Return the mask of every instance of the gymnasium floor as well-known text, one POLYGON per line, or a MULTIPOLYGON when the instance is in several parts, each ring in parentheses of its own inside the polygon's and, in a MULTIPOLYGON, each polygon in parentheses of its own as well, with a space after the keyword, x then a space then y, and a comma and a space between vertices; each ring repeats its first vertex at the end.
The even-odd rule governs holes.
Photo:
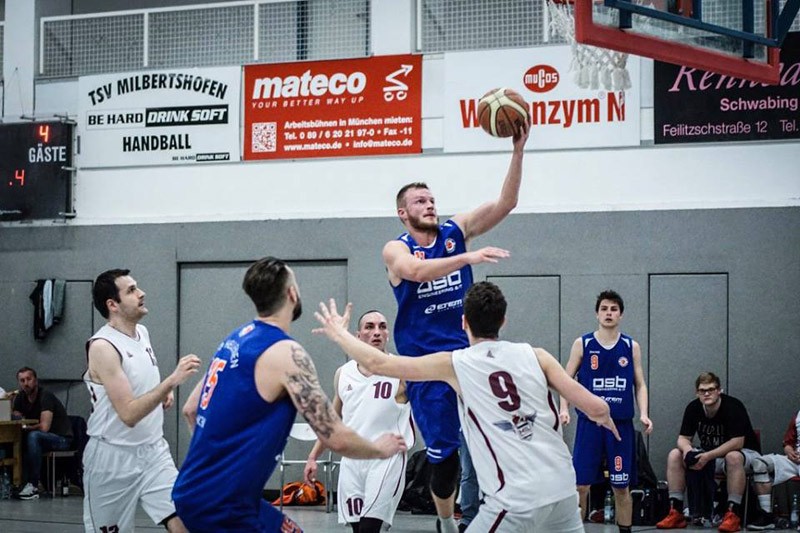
MULTIPOLYGON (((38 500, 25 501, 15 500, 0 500, 0 533, 28 533, 32 532, 75 533, 82 532, 82 497, 76 496, 51 498, 43 496, 38 500)), ((351 529, 338 525, 335 513, 325 513, 324 506, 310 508, 287 508, 287 513, 293 518, 309 533, 345 533, 351 529)), ((434 517, 430 516, 399 513, 394 525, 391 529, 392 533, 404 533, 435 532, 434 517)), ((136 524, 137 531, 165 532, 164 528, 155 526, 140 508, 137 513, 136 524)), ((587 526, 586 531, 592 533, 616 533, 616 527, 591 524, 587 526)), ((634 528, 635 531, 646 531, 655 528, 634 528)))
MULTIPOLYGON (((0 533, 28 533, 32 532, 75 533, 82 532, 82 499, 79 495, 65 498, 56 498, 42 497, 38 500, 25 501, 15 500, 0 500, 0 533)), ((287 513, 291 516, 309 533, 345 533, 350 530, 338 525, 335 513, 325 514, 324 506, 310 508, 287 509, 287 513)), ((434 517, 399 513, 391 530, 392 533, 414 533, 435 531, 434 517)), ((137 531, 165 532, 164 528, 153 525, 145 513, 140 509, 137 513, 136 525, 137 531)), ((617 527, 597 524, 586 524, 586 533, 617 533, 617 527)), ((655 527, 634 527, 634 531, 655 531, 655 527)))

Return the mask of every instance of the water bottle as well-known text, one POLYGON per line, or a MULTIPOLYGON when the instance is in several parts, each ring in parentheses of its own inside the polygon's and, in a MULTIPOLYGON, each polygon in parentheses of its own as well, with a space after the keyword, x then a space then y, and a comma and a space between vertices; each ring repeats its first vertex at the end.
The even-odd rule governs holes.
POLYGON ((605 497, 604 504, 604 522, 607 524, 612 524, 614 521, 614 501, 612 491, 608 490, 605 497))
POLYGON ((797 527, 800 520, 800 505, 798 502, 798 494, 794 494, 792 498, 791 506, 790 511, 790 527, 797 527))
POLYGON ((70 481, 68 477, 64 476, 61 487, 61 497, 65 497, 69 496, 69 491, 70 481))
POLYGON ((3 467, 2 477, 0 480, 0 499, 10 499, 11 495, 11 484, 9 476, 7 470, 3 467))

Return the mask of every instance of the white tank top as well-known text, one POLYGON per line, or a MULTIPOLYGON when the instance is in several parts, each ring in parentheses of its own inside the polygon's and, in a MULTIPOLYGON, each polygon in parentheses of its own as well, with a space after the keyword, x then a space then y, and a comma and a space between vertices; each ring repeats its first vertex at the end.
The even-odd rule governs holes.
MULTIPOLYGON (((163 410, 160 406, 156 408, 132 428, 124 424, 114 409, 103 385, 91 381, 88 370, 84 376, 92 404, 92 410, 87 425, 87 435, 115 445, 136 446, 155 443, 163 437, 163 410)), ((87 344, 87 354, 90 343, 97 339, 103 339, 111 343, 119 354, 122 368, 130 383, 134 399, 150 391, 160 383, 160 374, 147 329, 141 325, 136 326, 137 339, 131 338, 106 324, 92 336, 87 344)))
POLYGON ((376 375, 364 376, 358 369, 356 362, 352 360, 341 367, 338 384, 338 393, 343 402, 342 417, 344 423, 365 439, 373 440, 388 432, 400 434, 405 440, 409 448, 414 444, 414 436, 411 421, 410 403, 400 404, 395 400, 400 384, 400 379, 376 375))
POLYGON ((486 341, 462 350, 453 351, 453 365, 461 390, 459 414, 480 486, 486 497, 495 499, 509 512, 529 512, 534 508, 550 504, 575 495, 576 480, 570 453, 563 439, 554 402, 550 394, 544 374, 530 345, 503 341, 486 341))

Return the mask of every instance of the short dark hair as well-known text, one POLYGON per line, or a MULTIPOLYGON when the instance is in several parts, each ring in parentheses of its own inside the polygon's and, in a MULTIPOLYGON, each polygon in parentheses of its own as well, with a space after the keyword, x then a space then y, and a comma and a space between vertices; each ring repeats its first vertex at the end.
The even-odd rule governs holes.
POLYGON ((596 301, 595 312, 598 312, 602 300, 609 300, 614 302, 618 305, 620 310, 620 314, 624 314, 624 303, 622 297, 616 291, 608 289, 601 292, 597 297, 596 301))
POLYGON ((500 329, 505 318, 507 306, 506 299, 498 286, 488 281, 482 281, 474 284, 466 293, 464 305, 464 315, 473 337, 494 339, 498 338, 500 329))
POLYGON ((364 312, 359 318, 357 322, 357 329, 360 329, 361 327, 362 322, 365 316, 372 313, 378 313, 384 316, 385 318, 385 314, 380 311, 376 309, 371 309, 369 310, 364 312))
POLYGON ((285 289, 290 276, 290 272, 286 263, 283 260, 269 256, 258 260, 248 268, 242 283, 242 288, 253 302, 256 308, 258 315, 263 317, 271 315, 278 311, 285 301, 286 296, 285 289))
POLYGON ((698 389, 701 384, 708 384, 713 383, 717 388, 721 388, 721 384, 720 379, 717 375, 712 372, 702 372, 697 378, 695 382, 695 388, 698 389))
POLYGON ((411 189, 429 189, 426 183, 422 182, 412 182, 402 187, 398 192, 396 198, 396 205, 398 209, 405 205, 404 197, 406 192, 411 189))
POLYGON ((109 298, 120 303, 119 290, 116 284, 116 278, 123 277, 129 275, 130 269, 111 269, 100 274, 96 279, 92 288, 92 294, 94 306, 103 317, 109 319, 109 311, 106 303, 109 298))
POLYGON ((24 366, 17 371, 16 376, 18 377, 20 373, 26 372, 30 372, 32 373, 34 378, 38 379, 38 377, 36 371, 30 367, 24 366))

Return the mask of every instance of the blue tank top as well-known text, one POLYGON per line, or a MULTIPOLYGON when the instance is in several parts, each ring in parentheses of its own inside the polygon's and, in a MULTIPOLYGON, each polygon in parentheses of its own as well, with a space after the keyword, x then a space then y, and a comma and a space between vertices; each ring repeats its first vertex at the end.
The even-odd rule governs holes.
MULTIPOLYGON (((417 356, 442 351, 450 351, 468 346, 468 339, 462 328, 463 301, 467 290, 473 283, 472 270, 469 264, 438 279, 419 283, 403 279, 393 290, 398 304, 398 312, 395 320, 394 339, 399 354, 417 356)), ((462 231, 454 221, 448 220, 439 227, 439 233, 434 243, 428 247, 420 246, 409 233, 402 234, 396 239, 407 245, 413 255, 422 259, 430 259, 454 256, 466 252, 466 244, 462 231)))
POLYGON ((276 343, 291 338, 279 328, 255 320, 234 331, 219 347, 207 371, 199 402, 196 426, 187 455, 173 488, 173 500, 182 509, 202 520, 209 530, 235 529, 237 525, 247 529, 257 523, 263 487, 276 466, 277 458, 285 447, 297 411, 289 396, 272 403, 266 402, 257 392, 254 375, 256 362, 263 352, 276 343))
MULTIPOLYGON (((631 337, 621 333, 616 345, 607 350, 598 342, 593 333, 588 333, 582 336, 583 355, 577 376, 579 382, 591 392, 602 398, 609 404, 611 417, 620 420, 634 418, 634 382, 633 341, 631 337)), ((579 416, 586 416, 579 409, 579 416)))

